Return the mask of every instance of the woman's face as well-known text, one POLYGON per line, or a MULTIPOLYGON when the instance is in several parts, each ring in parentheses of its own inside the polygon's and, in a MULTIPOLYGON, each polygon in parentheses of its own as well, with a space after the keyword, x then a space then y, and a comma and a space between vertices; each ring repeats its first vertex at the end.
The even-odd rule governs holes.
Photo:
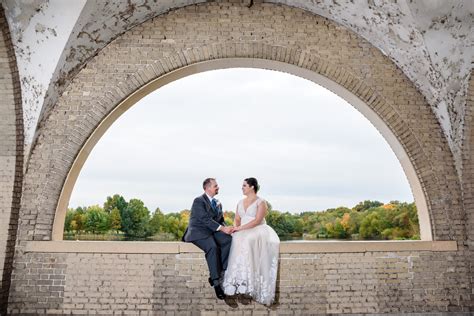
POLYGON ((243 194, 246 195, 251 192, 253 192, 253 189, 250 187, 246 181, 243 181, 242 190, 243 194))

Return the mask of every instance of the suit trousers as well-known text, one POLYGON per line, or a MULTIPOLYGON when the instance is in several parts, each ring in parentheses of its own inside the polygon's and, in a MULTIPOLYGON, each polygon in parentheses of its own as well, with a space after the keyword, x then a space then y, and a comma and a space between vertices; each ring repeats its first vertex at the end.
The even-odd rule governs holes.
POLYGON ((208 237, 204 239, 190 241, 205 252, 205 256, 209 270, 211 279, 214 284, 215 285, 219 284, 219 278, 222 272, 227 269, 228 258, 230 250, 232 240, 232 236, 219 231, 217 231, 208 237))

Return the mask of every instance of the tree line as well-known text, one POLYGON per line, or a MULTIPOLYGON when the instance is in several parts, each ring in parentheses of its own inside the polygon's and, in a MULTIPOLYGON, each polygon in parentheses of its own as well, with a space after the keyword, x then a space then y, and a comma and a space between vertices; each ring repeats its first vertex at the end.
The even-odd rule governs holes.
MULTIPOLYGON (((365 200, 351 208, 343 207, 331 208, 323 211, 303 212, 297 214, 275 210, 268 204, 269 210, 266 217, 266 221, 276 232, 281 240, 296 239, 340 239, 359 240, 370 239, 374 240, 403 239, 420 239, 418 218, 415 203, 392 201, 386 204, 376 201, 365 200)), ((180 240, 188 224, 190 213, 188 209, 178 212, 164 214, 158 207, 152 214, 140 199, 131 199, 127 201, 119 193, 107 198, 102 207, 97 205, 69 208, 66 215, 64 230, 64 239, 123 240, 151 240, 174 241, 180 240)), ((232 226, 235 213, 231 211, 225 211, 224 215, 225 223, 232 226)))

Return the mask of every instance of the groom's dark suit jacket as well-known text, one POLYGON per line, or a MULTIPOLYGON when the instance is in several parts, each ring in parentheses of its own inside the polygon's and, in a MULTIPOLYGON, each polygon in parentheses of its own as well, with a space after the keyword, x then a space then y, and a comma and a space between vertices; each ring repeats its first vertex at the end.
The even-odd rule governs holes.
POLYGON ((204 194, 194 199, 192 207, 189 224, 182 238, 182 241, 189 242, 209 237, 211 234, 215 233, 219 225, 225 226, 222 208, 222 204, 217 206, 218 210, 217 211, 213 209, 209 200, 206 194, 204 194))

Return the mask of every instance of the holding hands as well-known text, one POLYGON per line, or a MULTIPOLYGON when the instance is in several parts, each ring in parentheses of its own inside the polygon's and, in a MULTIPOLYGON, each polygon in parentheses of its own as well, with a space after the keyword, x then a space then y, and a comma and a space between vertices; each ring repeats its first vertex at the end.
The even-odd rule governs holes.
POLYGON ((225 233, 230 235, 231 234, 235 232, 240 230, 240 227, 230 226, 225 226, 220 229, 220 230, 225 233))

